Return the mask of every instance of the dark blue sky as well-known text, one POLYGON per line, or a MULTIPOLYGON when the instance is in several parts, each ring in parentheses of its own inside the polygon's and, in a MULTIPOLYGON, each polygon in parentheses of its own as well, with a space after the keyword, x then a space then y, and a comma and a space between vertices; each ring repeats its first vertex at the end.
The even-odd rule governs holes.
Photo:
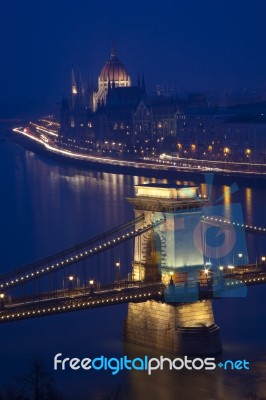
POLYGON ((181 90, 202 90, 206 89, 233 90, 245 87, 266 87, 266 75, 265 26, 266 4, 264 0, 174 0, 154 1, 136 0, 131 2, 118 0, 110 1, 81 0, 69 1, 54 0, 36 1, 11 0, 1 4, 0 19, 1 48, 0 83, 2 95, 51 97, 56 99, 67 93, 67 87, 72 63, 80 66, 84 79, 89 74, 96 79, 103 65, 108 58, 113 36, 115 39, 118 57, 124 62, 134 82, 138 71, 145 72, 148 89, 152 90, 156 83, 167 81, 174 84, 181 90))

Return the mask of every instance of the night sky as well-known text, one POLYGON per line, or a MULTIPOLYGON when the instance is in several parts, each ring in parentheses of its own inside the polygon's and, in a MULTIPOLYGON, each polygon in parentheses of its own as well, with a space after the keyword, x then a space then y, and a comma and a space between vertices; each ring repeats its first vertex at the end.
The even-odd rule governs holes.
POLYGON ((145 73, 148 89, 153 91, 156 83, 168 82, 175 85, 179 91, 209 90, 231 91, 243 88, 266 88, 265 20, 266 4, 264 0, 174 0, 154 1, 136 0, 132 2, 118 0, 112 1, 103 0, 99 1, 92 0, 60 1, 56 0, 34 1, 9 0, 1 3, 0 20, 1 53, 0 74, 1 97, 8 96, 36 97, 58 99, 67 92, 72 64, 79 66, 85 82, 89 74, 95 80, 109 56, 112 40, 114 38, 119 59, 125 64, 134 84, 138 72, 145 73))

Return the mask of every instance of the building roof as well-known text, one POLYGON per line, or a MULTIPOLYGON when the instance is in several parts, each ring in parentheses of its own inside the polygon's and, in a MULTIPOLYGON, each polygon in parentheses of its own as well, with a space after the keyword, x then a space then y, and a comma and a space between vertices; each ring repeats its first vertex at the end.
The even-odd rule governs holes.
POLYGON ((102 81, 125 81, 129 79, 129 76, 123 63, 117 58, 115 51, 113 47, 110 58, 102 69, 99 79, 102 81))

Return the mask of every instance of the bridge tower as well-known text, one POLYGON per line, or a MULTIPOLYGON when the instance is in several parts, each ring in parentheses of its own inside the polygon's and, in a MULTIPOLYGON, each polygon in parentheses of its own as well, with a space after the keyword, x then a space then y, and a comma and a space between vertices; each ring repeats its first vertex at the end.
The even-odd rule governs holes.
MULTIPOLYGON (((202 207, 207 204, 207 199, 201 196, 198 187, 154 184, 136 186, 136 196, 127 200, 133 205, 136 217, 144 215, 144 223, 154 223, 154 228, 141 237, 136 237, 134 247, 134 259, 132 265, 132 279, 152 284, 160 281, 168 287, 189 287, 201 278, 204 267, 204 253, 195 242, 200 240, 195 237, 196 227, 201 223, 202 207), (156 225, 155 221, 164 221, 156 225)), ((215 324, 211 300, 198 300, 198 297, 191 301, 177 299, 171 297, 162 302, 153 300, 142 303, 130 303, 128 307, 128 313, 125 323, 125 337, 127 341, 140 345, 177 354, 195 355, 218 354, 221 350, 221 345, 219 327, 215 324)), ((139 228, 143 224, 140 220, 135 228, 139 228)), ((205 248, 203 242, 201 249, 205 248)))

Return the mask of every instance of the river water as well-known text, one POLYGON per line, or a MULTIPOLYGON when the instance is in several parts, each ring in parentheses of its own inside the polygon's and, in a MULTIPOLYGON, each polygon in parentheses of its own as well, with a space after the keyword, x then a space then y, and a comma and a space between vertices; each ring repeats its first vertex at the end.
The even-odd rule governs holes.
MULTIPOLYGON (((0 266, 1 272, 23 265, 79 242, 133 218, 134 214, 125 197, 134 195, 134 185, 146 182, 146 178, 103 173, 74 168, 40 157, 8 140, 0 143, 0 195, 1 251, 0 266)), ((56 385, 68 400, 101 399, 121 385, 124 399, 133 400, 170 400, 177 399, 184 400, 197 399, 201 400, 246 399, 249 393, 266 395, 266 285, 249 287, 247 299, 226 299, 214 301, 215 320, 220 327, 224 351, 222 358, 250 360, 251 369, 247 371, 161 371, 149 376, 143 371, 122 372, 114 376, 109 372, 88 372, 84 371, 58 372, 54 374, 56 385)), ((0 388, 16 384, 18 378, 27 372, 32 359, 37 356, 41 358, 49 370, 53 370, 53 356, 58 353, 72 357, 103 355, 117 357, 128 354, 134 357, 152 353, 148 350, 135 346, 125 344, 123 340, 123 324, 127 311, 126 304, 113 307, 91 310, 17 322, 0 326, 0 359, 1 365, 0 388)), ((230 196, 219 178, 219 184, 213 187, 214 197, 224 195, 222 201, 228 209, 229 214, 233 203, 242 203, 244 220, 253 225, 266 226, 266 183, 254 184, 251 180, 241 184, 238 191, 230 196)), ((266 253, 265 240, 248 237, 248 247, 251 260, 266 253)), ((198 183, 186 180, 186 175, 182 175, 180 183, 198 183)))

